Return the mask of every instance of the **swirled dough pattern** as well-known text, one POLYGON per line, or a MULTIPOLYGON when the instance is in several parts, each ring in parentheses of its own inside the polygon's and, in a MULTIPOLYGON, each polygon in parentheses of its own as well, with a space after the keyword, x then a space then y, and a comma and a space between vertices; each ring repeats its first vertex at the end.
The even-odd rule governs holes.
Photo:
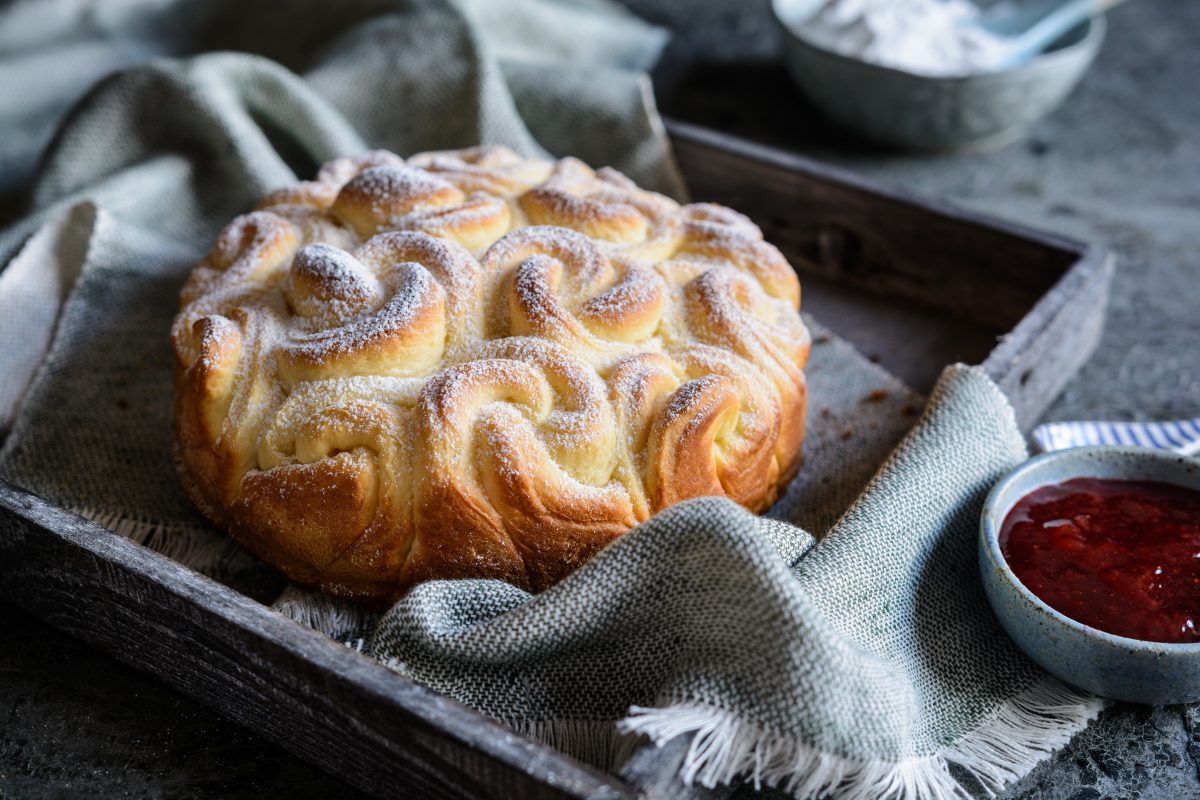
POLYGON ((699 495, 725 495, 757 512, 771 503, 798 466, 804 431, 809 336, 798 314, 800 285, 789 264, 746 217, 709 204, 684 205, 643 190, 610 168, 594 171, 576 159, 523 159, 503 147, 399 156, 379 151, 326 164, 315 179, 276 192, 227 226, 188 278, 172 333, 176 367, 177 460, 184 487, 203 512, 251 551, 297 580, 339 595, 385 600, 422 579, 492 577, 536 591, 554 583, 634 525, 668 505, 699 495))

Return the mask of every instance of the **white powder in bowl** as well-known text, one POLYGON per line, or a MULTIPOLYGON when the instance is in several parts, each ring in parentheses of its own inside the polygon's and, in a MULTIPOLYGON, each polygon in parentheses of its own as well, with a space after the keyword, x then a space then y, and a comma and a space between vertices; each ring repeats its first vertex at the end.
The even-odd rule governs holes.
POLYGON ((792 27, 797 35, 819 47, 865 61, 918 74, 933 76, 960 76, 998 70, 1005 55, 1007 40, 974 25, 980 9, 968 0, 829 0, 812 18, 792 27))

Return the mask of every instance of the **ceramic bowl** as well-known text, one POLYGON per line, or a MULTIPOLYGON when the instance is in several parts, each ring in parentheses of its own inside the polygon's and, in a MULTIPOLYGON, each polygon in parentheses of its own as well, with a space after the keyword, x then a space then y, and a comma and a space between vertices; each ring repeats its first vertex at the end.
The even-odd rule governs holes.
POLYGON ((1076 621, 1056 611, 1030 592, 1017 578, 1002 555, 998 538, 1004 519, 1018 500, 1039 487, 1081 477, 1108 479, 1159 481, 1200 490, 1200 461, 1164 451, 1133 447, 1088 447, 1048 453, 1031 459, 999 481, 984 502, 979 543, 979 561, 985 592, 1004 630, 1028 656, 1059 679, 1101 696, 1144 704, 1174 704, 1200 700, 1200 644, 1175 644, 1145 641, 1109 634, 1076 621))
POLYGON ((797 34, 826 0, 772 0, 773 13, 782 30, 785 60, 792 78, 817 107, 842 128, 882 143, 918 150, 948 150, 997 146, 1020 138, 1028 129, 1058 107, 1084 75, 1100 48, 1105 33, 1104 17, 1095 17, 1065 34, 1047 52, 1019 66, 999 72, 957 77, 930 77, 872 64, 819 47, 797 34))

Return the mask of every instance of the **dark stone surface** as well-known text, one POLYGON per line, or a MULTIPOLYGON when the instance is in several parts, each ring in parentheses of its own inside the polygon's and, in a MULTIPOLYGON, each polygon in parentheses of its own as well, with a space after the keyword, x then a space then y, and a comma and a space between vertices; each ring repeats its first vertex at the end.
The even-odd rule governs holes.
MULTIPOLYGON (((1051 417, 1172 417, 1200 415, 1200 290, 1200 94, 1200 2, 1142 0, 1114 11, 1108 42, 1095 68, 1061 112, 1036 128, 1027 141, 992 153, 948 156, 880 152, 826 126, 793 90, 777 60, 778 39, 765 0, 624 0, 634 11, 677 32, 655 77, 663 112, 845 165, 887 183, 1110 245, 1120 259, 1106 334, 1100 350, 1051 411, 1051 417)), ((285 796, 292 798, 357 797, 355 793, 230 722, 10 607, 0 605, 0 799, 93 797, 182 798, 285 796)), ((1026 800, 1175 799, 1199 797, 1200 711, 1193 708, 1152 709, 1118 705, 1005 794, 1026 800)))
POLYGON ((1074 738, 1070 746, 1058 752, 1003 795, 1026 800, 1088 800, 1138 798, 1178 799, 1200 797, 1194 756, 1188 752, 1193 738, 1183 718, 1190 712, 1178 707, 1159 708, 1119 705, 1109 710, 1095 723, 1074 738))

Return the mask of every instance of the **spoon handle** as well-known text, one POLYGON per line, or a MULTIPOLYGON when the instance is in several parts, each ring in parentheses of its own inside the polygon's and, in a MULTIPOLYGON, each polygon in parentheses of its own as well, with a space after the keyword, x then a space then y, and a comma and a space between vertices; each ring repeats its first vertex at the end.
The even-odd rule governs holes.
POLYGON ((1002 67, 1014 66, 1042 52, 1063 34, 1090 17, 1101 14, 1126 0, 1033 0, 1022 5, 1016 12, 1008 14, 984 14, 980 20, 980 25, 989 31, 1009 38, 1008 52, 1002 67))

